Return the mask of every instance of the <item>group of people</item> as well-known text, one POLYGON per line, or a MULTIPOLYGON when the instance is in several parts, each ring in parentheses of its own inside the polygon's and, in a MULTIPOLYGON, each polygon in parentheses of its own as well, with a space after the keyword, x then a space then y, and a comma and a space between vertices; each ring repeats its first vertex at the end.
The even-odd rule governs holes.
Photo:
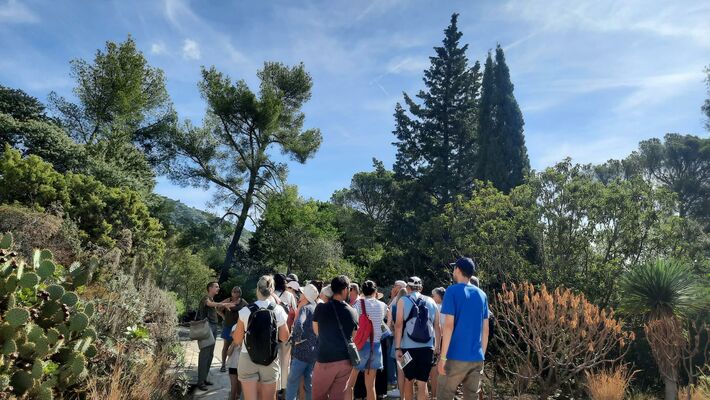
MULTIPOLYGON (((460 258, 452 266, 454 284, 446 288, 436 288, 427 296, 421 279, 415 276, 394 282, 388 305, 382 301, 383 295, 373 281, 367 280, 360 286, 341 274, 326 285, 318 281, 299 283, 297 275, 263 275, 256 284, 256 302, 249 304, 241 298, 241 289, 234 287, 230 297, 218 303, 213 300, 220 288, 216 282, 211 282, 197 312, 207 319, 215 335, 220 334, 225 341, 222 356, 222 372, 229 372, 232 385, 230 400, 237 400, 243 392, 245 400, 273 400, 278 396, 286 400, 351 400, 355 398, 400 397, 406 400, 423 400, 430 397, 448 400, 453 399, 460 384, 465 399, 475 399, 479 390, 489 333, 487 296, 477 286, 475 279, 475 263, 469 258, 460 258), (225 320, 219 332, 218 314, 225 320), (388 383, 396 387, 387 392, 388 383)), ((211 383, 207 380, 214 349, 213 345, 201 348, 198 366, 198 387, 204 391, 211 383)))

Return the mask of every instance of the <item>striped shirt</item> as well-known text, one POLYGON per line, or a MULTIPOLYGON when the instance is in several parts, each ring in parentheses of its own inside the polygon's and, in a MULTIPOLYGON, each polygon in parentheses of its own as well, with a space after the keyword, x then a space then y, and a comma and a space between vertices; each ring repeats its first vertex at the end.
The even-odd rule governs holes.
MULTIPOLYGON (((379 342, 382 335, 382 325, 386 316, 387 308, 386 304, 374 298, 365 298, 364 301, 367 314, 373 325, 374 342, 379 342)), ((361 307, 362 303, 359 299, 355 304, 354 307, 359 316, 361 313, 361 307)))

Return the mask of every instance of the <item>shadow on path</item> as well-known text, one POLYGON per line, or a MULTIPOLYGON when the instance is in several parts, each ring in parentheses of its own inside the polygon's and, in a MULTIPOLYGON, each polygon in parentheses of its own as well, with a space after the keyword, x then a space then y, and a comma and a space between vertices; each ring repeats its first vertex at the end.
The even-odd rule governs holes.
POLYGON ((214 384, 208 387, 208 391, 200 391, 194 387, 197 380, 197 369, 199 350, 197 341, 187 339, 187 332, 180 332, 181 343, 185 351, 185 372, 190 380, 191 386, 190 390, 194 399, 227 400, 230 393, 230 382, 228 372, 220 372, 221 362, 221 353, 224 340, 218 337, 208 377, 208 380, 214 384))

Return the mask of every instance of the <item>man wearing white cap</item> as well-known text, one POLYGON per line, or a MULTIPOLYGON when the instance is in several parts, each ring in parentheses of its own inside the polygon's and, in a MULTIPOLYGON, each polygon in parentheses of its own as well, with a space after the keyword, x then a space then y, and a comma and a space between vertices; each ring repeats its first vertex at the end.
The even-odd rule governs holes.
POLYGON ((313 370, 317 357, 317 346, 318 340, 313 328, 313 314, 319 294, 317 288, 311 284, 307 284, 301 289, 302 295, 299 300, 298 307, 299 310, 294 322, 291 338, 292 347, 291 356, 291 362, 286 389, 286 400, 296 400, 298 397, 298 389, 301 378, 303 377, 306 400, 311 400, 312 386, 312 376, 313 370))

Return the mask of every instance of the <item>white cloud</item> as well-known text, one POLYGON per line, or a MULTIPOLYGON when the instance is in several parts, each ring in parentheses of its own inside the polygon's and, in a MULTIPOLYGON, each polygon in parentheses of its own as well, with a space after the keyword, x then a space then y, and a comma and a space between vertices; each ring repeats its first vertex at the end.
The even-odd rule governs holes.
POLYGON ((151 49, 151 54, 159 55, 166 54, 167 52, 167 48, 165 44, 161 41, 153 43, 152 42, 151 49))
POLYGON ((684 2, 672 2, 650 6, 646 0, 628 0, 621 2, 610 0, 580 0, 573 2, 565 0, 511 0, 503 6, 506 11, 521 19, 534 23, 545 30, 552 31, 583 30, 599 32, 608 32, 623 31, 648 33, 661 37, 680 37, 689 39, 700 45, 710 47, 710 25, 707 20, 710 4, 691 6, 684 2))
POLYGON ((201 58, 201 54, 199 44, 195 41, 191 39, 185 39, 182 49, 183 57, 187 59, 195 60, 199 60, 201 58))
POLYGON ((409 74, 422 74, 422 72, 430 66, 430 59, 426 56, 415 57, 411 56, 393 59, 388 63, 387 72, 391 74, 396 74, 400 73, 409 74))
POLYGON ((39 22, 40 18, 24 4, 21 3, 17 0, 7 0, 7 1, 0 3, 0 21, 3 21, 11 23, 34 23, 39 22))

